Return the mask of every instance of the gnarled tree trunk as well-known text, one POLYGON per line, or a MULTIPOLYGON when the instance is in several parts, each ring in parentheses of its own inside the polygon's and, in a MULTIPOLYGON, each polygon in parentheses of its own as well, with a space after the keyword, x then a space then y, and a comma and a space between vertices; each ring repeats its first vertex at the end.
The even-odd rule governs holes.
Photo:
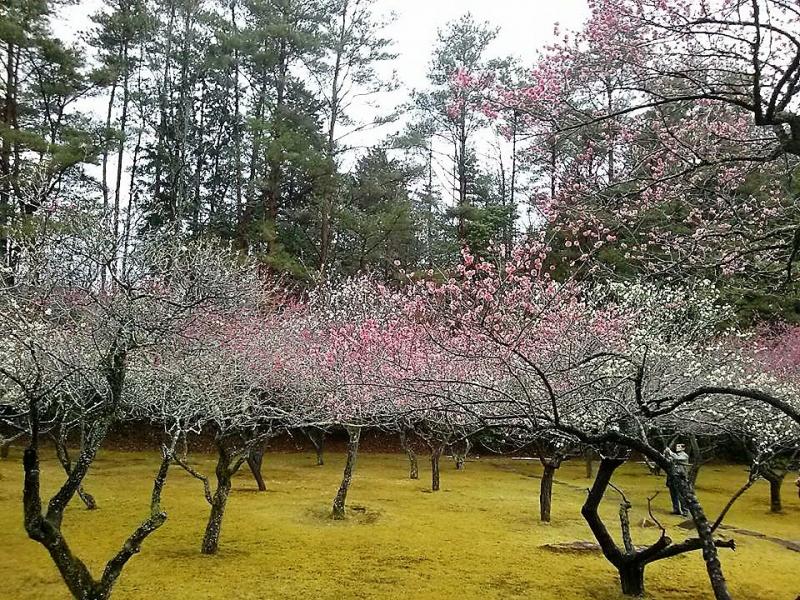
POLYGON ((716 600, 732 600, 718 555, 717 546, 713 537, 713 532, 703 509, 694 491, 686 476, 673 473, 672 475, 686 506, 693 517, 701 545, 703 558, 712 588, 716 600))
POLYGON ((160 503, 161 493, 165 484, 173 449, 164 448, 161 464, 155 479, 151 500, 149 517, 130 535, 116 555, 106 563, 101 579, 95 579, 84 562, 73 553, 61 530, 64 510, 78 489, 96 455, 108 429, 108 421, 102 420, 94 426, 82 444, 81 451, 65 482, 48 503, 47 509, 43 512, 40 484, 38 409, 32 405, 31 412, 32 435, 23 457, 24 481, 23 493, 24 525, 28 536, 45 547, 71 593, 78 600, 107 600, 110 596, 115 583, 130 558, 139 552, 145 539, 166 521, 166 515, 161 509, 160 503))
MULTIPOLYGON (((68 477, 72 471, 72 462, 68 451, 65 432, 60 433, 62 434, 53 437, 57 458, 68 477)), ((90 493, 86 492, 82 484, 77 487, 77 494, 88 510, 94 510, 98 507, 96 501, 90 493)))
POLYGON ((252 448, 248 454, 247 461, 248 466, 257 484, 259 491, 266 491, 267 487, 262 474, 263 457, 266 450, 266 444, 261 444, 252 448))
POLYGON ((419 472, 417 456, 413 448, 408 439, 405 431, 401 430, 400 433, 400 437, 401 445, 409 460, 409 478, 416 481, 419 477, 419 472))
POLYGON ((305 434, 309 439, 314 447, 316 455, 316 462, 317 466, 324 466, 324 455, 325 433, 323 430, 313 427, 310 428, 304 428, 303 430, 305 434))
MULTIPOLYGON (((663 529, 659 540, 644 549, 638 550, 633 543, 628 515, 631 505, 623 495, 620 507, 620 521, 624 548, 619 548, 607 529, 598 512, 600 504, 615 471, 626 460, 615 458, 603 458, 601 462, 594 482, 581 511, 607 560, 617 569, 623 594, 630 596, 641 596, 645 593, 644 578, 645 568, 650 563, 695 550, 702 549, 705 553, 706 541, 699 536, 674 545, 663 529)), ((717 541, 711 540, 715 553, 717 547, 735 548, 733 540, 717 541)), ((730 600, 729 596, 719 596, 718 588, 714 590, 719 600, 730 600)), ((705 521, 708 536, 713 535, 712 527, 705 521)), ((694 498, 695 512, 701 514, 702 510, 694 498)), ((684 475, 681 480, 685 486, 689 483, 684 475)))
POLYGON ((348 438, 348 446, 346 462, 341 483, 333 504, 332 513, 332 518, 336 520, 341 520, 345 519, 346 498, 352 479, 353 472, 356 464, 361 428, 348 426, 347 428, 348 438))
POLYGON ((211 508, 201 547, 201 552, 208 555, 215 554, 218 550, 222 523, 228 498, 231 490, 233 470, 231 465, 232 459, 226 448, 218 441, 218 459, 216 469, 217 486, 211 501, 211 508))
POLYGON ((439 491, 440 487, 440 458, 444 450, 444 445, 433 446, 430 459, 431 463, 432 482, 431 487, 432 491, 439 491))
POLYGON ((774 513, 778 513, 782 511, 782 502, 781 491, 785 476, 785 473, 778 473, 765 469, 762 474, 769 484, 770 496, 770 510, 774 513))

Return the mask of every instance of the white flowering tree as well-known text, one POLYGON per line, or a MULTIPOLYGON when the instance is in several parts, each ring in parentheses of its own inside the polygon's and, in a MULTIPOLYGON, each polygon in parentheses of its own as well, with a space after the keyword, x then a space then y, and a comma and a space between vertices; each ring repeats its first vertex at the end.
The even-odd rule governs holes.
POLYGON ((38 222, 35 244, 22 244, 14 279, 7 278, 0 289, 0 328, 4 353, 0 361, 0 387, 6 391, 6 402, 25 415, 28 441, 23 460, 24 477, 23 502, 25 528, 30 538, 46 548, 73 596, 83 600, 107 599, 126 563, 140 550, 144 540, 164 523, 166 516, 159 500, 173 452, 166 447, 155 480, 149 514, 106 565, 99 579, 93 576, 86 564, 73 552, 62 529, 64 511, 78 491, 110 427, 125 411, 128 365, 139 354, 158 347, 181 335, 211 308, 238 303, 242 284, 256 276, 217 248, 199 245, 186 248, 166 240, 144 240, 130 251, 124 265, 116 262, 120 241, 105 234, 102 216, 66 208, 38 222), (45 503, 40 485, 40 440, 50 414, 72 414, 83 413, 84 435, 76 458, 58 491, 45 503))

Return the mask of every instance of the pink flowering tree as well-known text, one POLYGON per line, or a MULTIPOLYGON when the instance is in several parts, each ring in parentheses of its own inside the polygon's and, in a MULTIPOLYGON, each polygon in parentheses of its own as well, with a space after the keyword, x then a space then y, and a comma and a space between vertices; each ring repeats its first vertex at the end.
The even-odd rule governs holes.
POLYGON ((340 521, 346 517, 346 501, 355 470, 361 433, 365 427, 381 427, 395 416, 395 399, 391 386, 377 385, 384 377, 391 377, 397 347, 386 344, 384 329, 391 320, 393 307, 384 288, 366 277, 330 280, 314 290, 309 299, 307 313, 299 324, 302 354, 292 367, 298 380, 303 381, 313 403, 317 418, 308 424, 323 428, 334 426, 343 428, 348 434, 348 451, 341 484, 333 502, 332 517, 340 521))
MULTIPOLYGON (((656 275, 726 277, 736 289, 744 287, 764 296, 771 304, 794 310, 785 300, 796 287, 796 262, 800 253, 794 173, 797 162, 796 87, 798 46, 792 28, 797 8, 772 0, 722 1, 599 0, 591 3, 591 16, 580 31, 558 35, 532 69, 528 85, 492 91, 488 116, 510 106, 535 136, 532 153, 539 185, 531 199, 559 236, 558 252, 577 257, 594 248, 599 264, 624 276, 638 271, 656 275)), ((755 301, 744 308, 762 310, 755 301)))

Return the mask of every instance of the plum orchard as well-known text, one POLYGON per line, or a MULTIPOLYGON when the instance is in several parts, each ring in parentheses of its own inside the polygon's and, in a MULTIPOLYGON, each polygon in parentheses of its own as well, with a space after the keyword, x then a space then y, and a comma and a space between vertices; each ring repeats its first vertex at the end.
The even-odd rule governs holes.
POLYGON ((211 509, 201 551, 216 553, 233 475, 270 436, 285 430, 341 428, 349 433, 348 458, 331 513, 334 519, 346 519, 346 498, 354 472, 361 430, 372 427, 416 437, 431 448, 432 490, 439 489, 439 459, 448 445, 458 454, 470 439, 490 436, 506 448, 534 447, 550 472, 540 491, 542 519, 549 518, 554 468, 571 455, 593 451, 603 459, 583 513, 609 561, 619 570, 624 593, 641 594, 646 564, 689 551, 701 549, 717 598, 729 598, 717 548, 732 546, 714 537, 722 518, 709 520, 687 477, 662 455, 665 435, 726 436, 744 441, 753 452, 751 481, 797 450, 796 365, 785 365, 770 336, 748 346, 721 327, 729 314, 708 283, 688 288, 658 287, 648 283, 595 284, 580 276, 556 282, 550 244, 544 238, 528 240, 506 258, 481 259, 464 250, 461 264, 449 278, 408 274, 408 285, 392 290, 365 277, 327 282, 301 300, 258 275, 248 264, 207 245, 174 246, 163 240, 144 240, 129 254, 125 267, 104 272, 115 243, 93 228, 92 215, 64 210, 55 223, 43 224, 36 250, 24 253, 24 266, 1 291, 3 329, 2 379, 4 423, 18 428, 27 438, 23 506, 28 536, 45 546, 76 599, 107 598, 124 565, 166 518, 159 499, 170 466, 177 463, 200 481, 211 509), (163 459, 155 479, 150 512, 97 580, 68 545, 61 526, 66 505, 77 493, 111 425, 125 419, 152 422, 164 430, 163 459), (613 473, 635 451, 675 479, 696 525, 696 536, 675 544, 665 534, 645 551, 635 547, 626 518, 622 518, 624 549, 614 544, 596 510, 613 473), (40 438, 65 427, 81 431, 79 452, 58 492, 44 506, 39 483, 40 438), (218 457, 214 483, 191 465, 186 435, 200 433, 213 437, 218 457))

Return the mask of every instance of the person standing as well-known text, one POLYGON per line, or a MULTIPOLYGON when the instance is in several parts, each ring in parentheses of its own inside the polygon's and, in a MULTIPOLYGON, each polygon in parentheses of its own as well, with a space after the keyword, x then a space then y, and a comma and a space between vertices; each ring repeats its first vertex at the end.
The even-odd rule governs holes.
MULTIPOLYGON (((675 445, 675 452, 668 446, 665 450, 665 457, 672 462, 674 474, 688 478, 689 460, 689 456, 685 451, 685 445, 679 443, 675 445)), ((688 516, 688 511, 684 505, 679 489, 673 477, 668 472, 666 483, 669 490, 673 507, 672 513, 678 515, 688 516)))

